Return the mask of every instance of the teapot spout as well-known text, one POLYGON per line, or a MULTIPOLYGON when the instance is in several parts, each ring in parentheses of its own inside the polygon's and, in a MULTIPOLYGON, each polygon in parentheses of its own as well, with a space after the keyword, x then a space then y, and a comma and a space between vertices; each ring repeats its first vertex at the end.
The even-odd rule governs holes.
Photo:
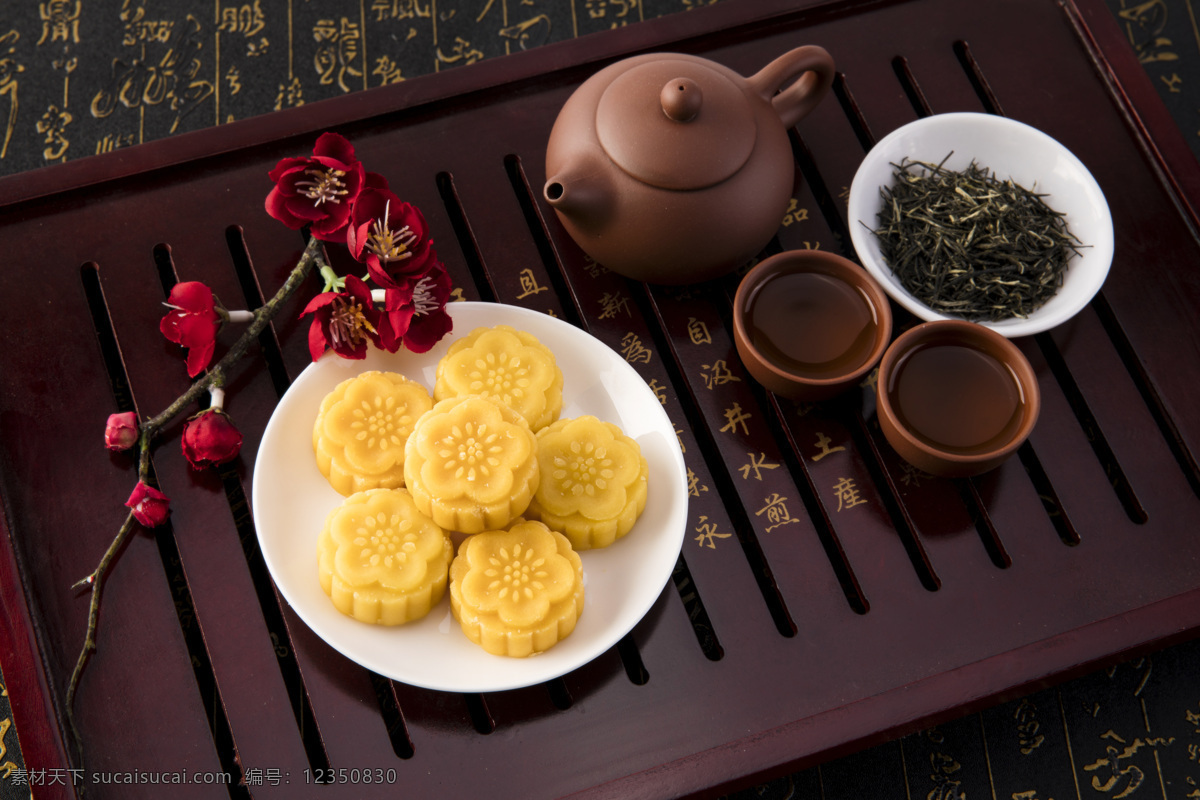
POLYGON ((543 190, 544 200, 562 216, 581 228, 594 231, 606 224, 613 208, 613 193, 608 178, 601 170, 592 168, 585 164, 577 168, 566 168, 553 175, 546 183, 543 190))

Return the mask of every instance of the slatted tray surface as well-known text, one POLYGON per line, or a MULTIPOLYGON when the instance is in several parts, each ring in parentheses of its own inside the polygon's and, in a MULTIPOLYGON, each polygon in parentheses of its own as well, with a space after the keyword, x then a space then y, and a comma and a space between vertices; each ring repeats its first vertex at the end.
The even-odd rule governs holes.
MULTIPOLYGON (((1197 450, 1200 426, 1192 389, 1200 385, 1195 162, 1174 164, 1167 180, 1152 148, 1138 135, 1144 121, 1097 50, 1089 25, 1112 25, 1100 4, 1045 2, 788 3, 741 0, 711 9, 105 156, 0 182, 0 297, 4 297, 5 341, 0 369, 5 544, 0 566, 6 615, 5 666, 28 765, 91 772, 225 773, 251 786, 182 786, 176 796, 290 797, 327 767, 395 779, 402 797, 624 797, 717 793, 854 749, 1145 648, 1190 636, 1200 624, 1197 450), (589 331, 628 359, 659 394, 678 432, 692 481, 687 535, 673 584, 622 644, 559 681, 515 691, 468 697, 413 688, 371 675, 321 642, 279 598, 261 561, 247 500, 259 437, 282 392, 307 363, 306 324, 285 312, 230 381, 228 409, 247 438, 239 462, 221 473, 191 471, 178 452, 178 425, 154 452, 156 479, 172 500, 171 525, 130 540, 106 585, 97 653, 84 675, 76 709, 86 748, 83 763, 68 755, 61 700, 84 633, 87 597, 68 588, 92 569, 120 524, 137 469, 99 445, 104 417, 119 409, 154 415, 189 385, 179 351, 157 332, 167 288, 176 280, 203 280, 231 307, 257 304, 281 285, 304 242, 265 215, 266 173, 282 157, 305 154, 326 128, 349 137, 363 161, 423 210, 463 299, 510 303, 557 315, 589 331), (870 388, 821 406, 798 405, 763 394, 743 371, 732 346, 728 312, 737 277, 680 290, 631 283, 586 260, 541 200, 543 147, 558 108, 576 86, 606 63, 636 52, 667 49, 698 53, 749 75, 784 50, 812 42, 831 51, 841 73, 834 93, 794 130, 796 201, 767 252, 812 247, 850 254, 844 200, 855 169, 873 140, 925 112, 995 111, 1039 127, 1071 148, 1094 173, 1111 203, 1118 239, 1113 271, 1099 298, 1070 324, 1019 343, 1039 373, 1044 411, 1031 441, 1004 467, 972 481, 937 480, 904 467, 877 431, 870 388)), ((96 786, 95 797, 158 797, 161 786, 96 786)), ((321 794, 358 797, 375 787, 339 782, 321 794)), ((70 786, 44 786, 38 796, 71 796, 70 786)))

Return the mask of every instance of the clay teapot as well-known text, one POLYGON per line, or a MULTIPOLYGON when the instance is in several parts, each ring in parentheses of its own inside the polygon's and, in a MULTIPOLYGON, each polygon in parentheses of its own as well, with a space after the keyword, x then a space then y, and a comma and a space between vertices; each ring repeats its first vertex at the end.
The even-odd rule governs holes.
POLYGON ((834 77, 834 61, 822 47, 808 45, 787 52, 748 78, 716 62, 687 54, 659 53, 630 57, 596 72, 569 97, 554 123, 547 146, 544 196, 573 240, 598 263, 629 278, 663 284, 688 284, 725 275, 758 254, 779 229, 794 187, 795 167, 786 131, 811 111, 828 92, 834 77))

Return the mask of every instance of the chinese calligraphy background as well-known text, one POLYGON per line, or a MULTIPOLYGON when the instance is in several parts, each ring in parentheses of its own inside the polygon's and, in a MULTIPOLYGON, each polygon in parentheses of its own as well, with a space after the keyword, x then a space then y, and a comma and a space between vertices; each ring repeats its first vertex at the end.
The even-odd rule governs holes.
MULTIPOLYGON (((666 14, 682 13, 709 0, 406 0, 254 0, 250 2, 179 0, 167 4, 136 0, 27 0, 0 5, 0 175, 19 173, 444 70, 666 14)), ((748 791, 739 797, 882 798, 1061 800, 1067 798, 1200 797, 1200 646, 1193 643, 1117 667, 748 791)), ((1106 0, 1191 146, 1200 155, 1200 41, 1196 0, 1106 0)), ((4 685, 23 676, 0 676, 0 798, 28 796, 29 789, 13 780, 13 775, 36 767, 21 760, 18 728, 4 696, 4 685)))

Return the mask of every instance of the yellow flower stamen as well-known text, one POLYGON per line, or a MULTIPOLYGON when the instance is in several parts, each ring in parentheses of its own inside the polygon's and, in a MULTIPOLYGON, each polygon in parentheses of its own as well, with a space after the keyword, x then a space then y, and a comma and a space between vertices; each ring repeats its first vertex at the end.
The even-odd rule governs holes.
POLYGON ((385 206, 384 213, 380 218, 373 220, 366 247, 383 262, 388 262, 406 259, 412 256, 411 247, 417 240, 417 236, 408 225, 394 231, 389 228, 388 223, 390 212, 390 199, 385 206))
POLYGON ((373 334, 377 332, 366 317, 361 302, 339 298, 334 301, 329 324, 330 335, 335 346, 340 346, 344 343, 352 347, 356 347, 367 339, 366 330, 373 334))
POLYGON ((311 176, 312 180, 296 182, 296 188, 301 190, 304 196, 315 201, 314 205, 319 206, 326 202, 339 203, 341 197, 349 193, 342 178, 347 174, 343 170, 313 168, 305 171, 304 175, 311 176))

